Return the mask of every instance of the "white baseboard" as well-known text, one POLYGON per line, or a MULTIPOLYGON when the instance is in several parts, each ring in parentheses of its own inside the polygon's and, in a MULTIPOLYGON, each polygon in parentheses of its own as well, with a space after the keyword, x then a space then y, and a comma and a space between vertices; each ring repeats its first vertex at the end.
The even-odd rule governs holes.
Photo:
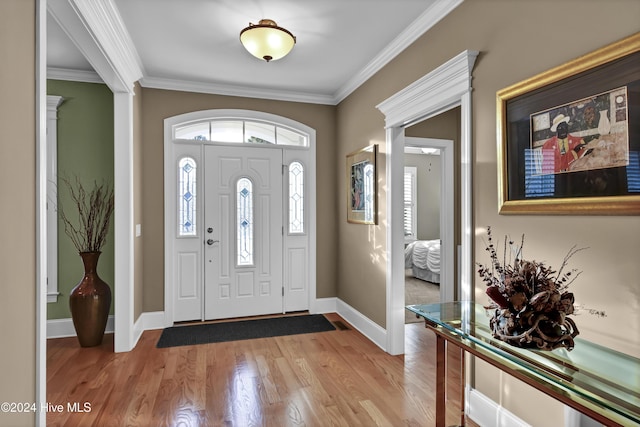
POLYGON ((313 308, 310 312, 312 314, 333 313, 337 312, 337 298, 332 297, 330 298, 324 298, 316 299, 313 308))
MULTIPOLYGON (((55 319, 47 320, 47 339, 51 338, 55 338, 72 337, 77 335, 71 318, 65 318, 63 319, 55 319)), ((114 333, 114 317, 115 316, 111 315, 108 317, 107 324, 105 329, 105 333, 114 333)))
POLYGON ((165 315, 164 311, 158 311, 156 312, 146 312, 141 314, 136 322, 135 322, 133 330, 134 336, 134 348, 141 336, 144 331, 149 330, 163 329, 166 326, 164 325, 165 319, 165 315))
POLYGON ((370 340, 386 352, 387 330, 381 327, 358 311, 346 303, 339 299, 337 299, 336 312, 370 340))
MULTIPOLYGON (((142 313, 134 325, 134 332, 135 342, 137 342, 141 335, 145 330, 164 329, 164 312, 148 312, 142 313)), ((47 321, 47 338, 55 338, 72 337, 77 335, 71 318, 66 318, 62 319, 53 319, 47 321)), ((114 315, 109 315, 104 333, 114 333, 114 315)))
MULTIPOLYGON (((336 297, 316 299, 312 313, 337 313, 360 332, 385 351, 387 331, 381 327, 358 311, 346 303, 336 297)), ((165 326, 165 314, 162 310, 155 312, 146 312, 141 314, 133 326, 134 348, 144 330, 163 329, 165 326)), ((76 336, 75 329, 71 318, 65 319, 56 319, 47 321, 47 338, 58 338, 76 336)), ((109 316, 105 333, 114 333, 114 316, 109 316)))
POLYGON ((531 427, 531 426, 477 390, 467 387, 465 403, 466 401, 465 410, 467 416, 480 426, 511 427, 531 427))

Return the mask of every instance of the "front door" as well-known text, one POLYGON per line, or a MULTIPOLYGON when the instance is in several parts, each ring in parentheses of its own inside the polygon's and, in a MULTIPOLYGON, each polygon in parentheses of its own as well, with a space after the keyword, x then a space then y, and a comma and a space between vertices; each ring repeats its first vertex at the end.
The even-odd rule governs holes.
POLYGON ((204 316, 205 320, 277 313, 283 313, 283 199, 282 150, 274 148, 246 148, 231 146, 204 146, 204 185, 205 189, 204 214, 204 316))

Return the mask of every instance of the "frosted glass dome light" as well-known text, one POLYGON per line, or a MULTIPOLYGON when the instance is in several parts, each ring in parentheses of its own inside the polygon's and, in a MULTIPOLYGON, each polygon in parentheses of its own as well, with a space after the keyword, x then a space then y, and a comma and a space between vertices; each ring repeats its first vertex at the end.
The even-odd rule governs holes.
POLYGON ((254 56, 267 62, 280 59, 287 55, 292 49, 296 42, 296 39, 291 32, 277 25, 275 21, 268 19, 261 19, 258 24, 250 24, 240 32, 240 40, 244 47, 254 56))

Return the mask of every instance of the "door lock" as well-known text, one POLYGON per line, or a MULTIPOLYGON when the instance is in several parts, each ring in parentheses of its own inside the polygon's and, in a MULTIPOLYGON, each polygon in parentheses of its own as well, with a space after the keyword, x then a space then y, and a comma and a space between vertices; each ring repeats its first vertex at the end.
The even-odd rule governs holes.
POLYGON ((207 233, 209 233, 209 234, 213 232, 213 228, 212 227, 208 227, 210 228, 207 228, 207 233))
POLYGON ((209 239, 205 242, 209 245, 214 245, 212 244, 217 243, 220 241, 218 240, 209 239))

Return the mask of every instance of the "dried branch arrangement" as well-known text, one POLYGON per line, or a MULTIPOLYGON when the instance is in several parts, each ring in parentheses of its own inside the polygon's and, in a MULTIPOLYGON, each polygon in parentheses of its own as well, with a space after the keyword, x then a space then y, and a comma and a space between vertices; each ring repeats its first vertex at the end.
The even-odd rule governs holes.
POLYGON ((488 242, 486 249, 489 253, 491 261, 490 265, 478 264, 478 273, 487 286, 486 292, 493 302, 489 308, 496 309, 490 323, 493 336, 514 346, 536 348, 547 350, 563 347, 572 350, 574 346, 574 339, 579 333, 574 321, 567 316, 574 313, 574 294, 568 291, 569 285, 581 274, 576 269, 567 270, 568 262, 571 257, 585 248, 572 247, 564 258, 559 270, 555 271, 541 262, 523 260, 524 234, 519 245, 505 237, 503 259, 499 261, 497 249, 491 234, 491 228, 487 227, 488 242))
POLYGON ((77 216, 70 218, 60 202, 58 206, 59 215, 63 222, 65 232, 70 238, 78 252, 100 252, 105 243, 114 207, 114 190, 108 185, 95 182, 91 190, 87 191, 77 176, 73 182, 65 177, 59 178, 65 185, 73 202, 75 203, 77 216))

